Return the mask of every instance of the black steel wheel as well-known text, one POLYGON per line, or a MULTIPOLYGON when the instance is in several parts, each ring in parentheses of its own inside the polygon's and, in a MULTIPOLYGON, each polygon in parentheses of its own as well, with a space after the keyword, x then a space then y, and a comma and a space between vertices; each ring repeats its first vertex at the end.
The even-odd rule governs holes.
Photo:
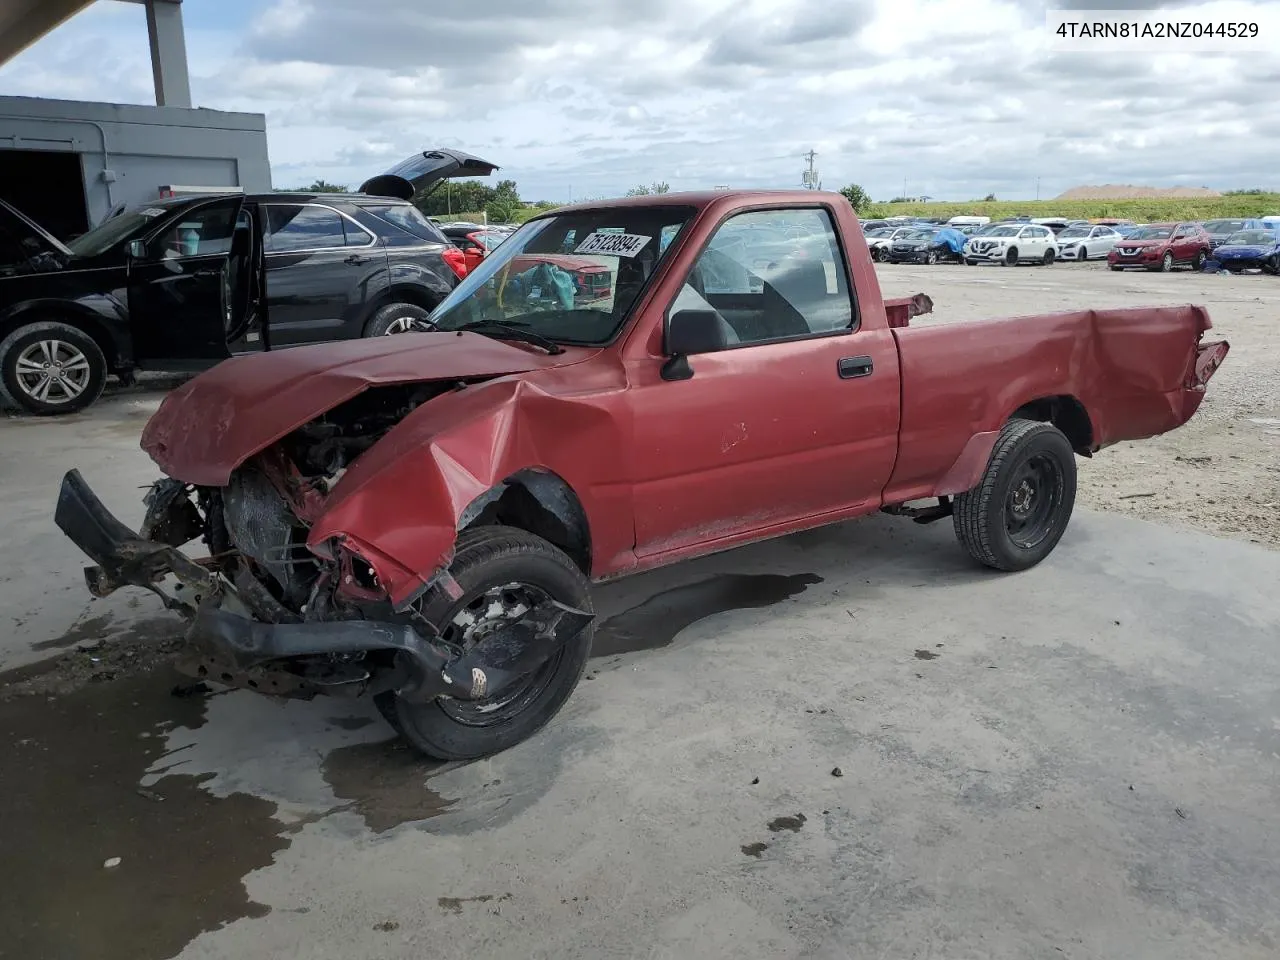
MULTIPOLYGON (((582 610, 592 611, 589 580, 567 555, 546 540, 514 527, 490 526, 464 531, 459 537, 450 571, 464 592, 455 602, 438 592, 427 598, 420 612, 430 622, 440 625, 442 642, 460 654, 548 598, 582 610)), ((468 760, 500 752, 528 738, 553 718, 577 686, 588 659, 595 626, 590 625, 543 664, 510 687, 485 700, 469 701, 441 697, 426 703, 404 699, 393 693, 379 694, 378 707, 397 731, 421 753, 440 760, 468 760)))
POLYGON ((1040 563, 1056 546, 1071 519, 1076 491, 1076 468, 1074 453, 1066 436, 1052 424, 1018 418, 1009 421, 999 435, 980 485, 955 499, 953 521, 957 537, 975 559, 992 568, 1005 571, 1023 570, 1040 563))

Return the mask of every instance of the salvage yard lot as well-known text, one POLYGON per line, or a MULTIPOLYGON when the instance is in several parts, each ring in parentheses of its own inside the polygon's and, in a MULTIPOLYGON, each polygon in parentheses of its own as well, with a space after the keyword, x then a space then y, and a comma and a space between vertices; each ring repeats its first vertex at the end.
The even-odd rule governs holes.
POLYGON ((179 636, 178 624, 145 595, 85 602, 79 553, 51 524, 53 500, 63 469, 78 465, 125 522, 136 523, 153 469, 136 440, 160 393, 131 389, 65 421, 0 420, 0 517, 10 560, 0 573, 0 668, 57 655, 58 661, 0 676, 0 841, 9 885, 0 907, 0 957, 203 958, 278 956, 317 958, 814 958, 1265 958, 1280 940, 1280 838, 1275 831, 1280 556, 1280 279, 1262 276, 1112 274, 1099 264, 1045 267, 879 266, 886 297, 929 292, 938 322, 1081 307, 1205 303, 1233 350, 1187 427, 1080 462, 1081 508, 1056 553, 1027 573, 1001 577, 971 564, 945 522, 923 527, 886 517, 821 529, 624 580, 601 590, 597 657, 571 703, 541 735, 487 761, 438 769, 411 757, 365 704, 280 703, 243 692, 178 697, 156 651, 179 636))

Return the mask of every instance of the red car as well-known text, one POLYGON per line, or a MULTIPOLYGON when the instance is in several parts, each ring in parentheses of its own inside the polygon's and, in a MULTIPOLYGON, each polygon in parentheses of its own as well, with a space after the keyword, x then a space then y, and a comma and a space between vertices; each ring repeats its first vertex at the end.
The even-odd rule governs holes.
POLYGON ((883 511, 923 522, 951 517, 958 540, 977 562, 1000 571, 1025 570, 1049 556, 1069 523, 1076 492, 1076 457, 1174 429, 1194 415, 1229 345, 1201 342, 1210 318, 1200 306, 1099 310, 911 327, 911 316, 932 309, 927 296, 885 301, 853 208, 835 192, 714 192, 643 197, 558 209, 527 223, 486 258, 431 315, 432 332, 306 347, 228 360, 170 393, 143 432, 142 445, 166 476, 151 489, 140 533, 115 520, 74 469, 63 479, 55 522, 94 562, 85 577, 97 597, 128 584, 149 588, 191 615, 189 673, 275 695, 368 694, 397 731, 424 755, 458 760, 492 754, 526 738, 555 715, 577 684, 589 656, 594 626, 592 583, 781 535, 883 511), (614 296, 584 303, 552 268, 565 253, 609 266, 614 296), (178 548, 202 540, 209 556, 196 560, 178 548))
POLYGON ((1107 259, 1111 270, 1117 271, 1129 268, 1142 268, 1153 271, 1169 272, 1177 265, 1188 265, 1198 271, 1210 255, 1211 247, 1210 237, 1199 224, 1190 222, 1147 224, 1130 233, 1113 248, 1107 259))

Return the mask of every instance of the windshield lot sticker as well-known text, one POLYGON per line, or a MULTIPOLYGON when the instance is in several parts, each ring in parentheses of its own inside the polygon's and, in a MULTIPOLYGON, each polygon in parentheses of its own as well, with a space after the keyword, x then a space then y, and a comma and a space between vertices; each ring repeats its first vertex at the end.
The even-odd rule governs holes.
POLYGON ((580 254, 605 254, 623 257, 635 257, 650 240, 649 236, 620 233, 607 233, 598 231, 585 238, 574 252, 580 254))

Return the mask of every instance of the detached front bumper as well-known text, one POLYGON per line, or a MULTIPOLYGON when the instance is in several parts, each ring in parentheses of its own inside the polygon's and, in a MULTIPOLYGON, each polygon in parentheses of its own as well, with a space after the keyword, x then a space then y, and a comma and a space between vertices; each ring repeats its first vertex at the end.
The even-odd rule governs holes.
POLYGON ((97 564, 85 568, 85 581, 92 594, 103 598, 123 586, 137 586, 157 593, 168 607, 192 616, 186 640, 219 667, 203 669, 198 675, 272 694, 312 694, 329 687, 363 686, 370 672, 349 662, 375 650, 392 653, 395 666, 383 679, 402 696, 425 701, 440 696, 479 701, 496 695, 542 665, 593 621, 595 615, 548 599, 460 654, 430 641, 407 622, 394 623, 360 618, 282 622, 265 622, 249 615, 249 606, 225 577, 167 544, 143 538, 112 515, 75 469, 64 476, 55 513, 55 524, 97 564), (324 668, 282 673, 297 684, 263 681, 263 669, 299 659, 330 659, 324 668))
POLYGON ((64 475, 55 511, 55 523, 96 565, 84 567, 85 584, 95 597, 105 597, 123 586, 134 585, 153 591, 172 609, 197 609, 203 602, 215 600, 220 588, 220 578, 215 573, 170 545, 143 538, 117 519, 101 502, 76 469, 64 475))

